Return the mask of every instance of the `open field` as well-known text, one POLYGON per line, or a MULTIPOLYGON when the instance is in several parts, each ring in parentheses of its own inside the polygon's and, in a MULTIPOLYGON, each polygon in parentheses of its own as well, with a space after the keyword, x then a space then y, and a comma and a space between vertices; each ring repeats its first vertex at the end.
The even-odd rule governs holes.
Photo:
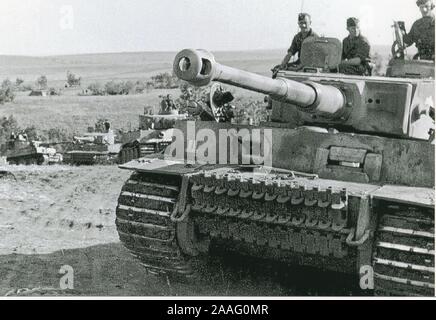
MULTIPOLYGON (((92 126, 98 118, 105 118, 112 122, 114 128, 127 130, 136 128, 138 124, 138 117, 146 106, 159 106, 159 95, 171 93, 175 99, 180 95, 180 90, 152 90, 143 94, 122 96, 78 96, 82 89, 64 89, 61 96, 43 97, 28 97, 29 92, 18 92, 14 102, 0 106, 0 117, 12 115, 17 119, 19 126, 23 128, 33 126, 42 131, 52 128, 57 128, 65 130, 71 135, 86 131, 87 127, 92 126)), ((12 57, 4 56, 0 61, 0 79, 8 78, 13 81, 18 77, 22 78, 26 84, 32 84, 42 74, 47 76, 49 86, 62 88, 65 82, 66 71, 69 70, 82 77, 82 88, 96 81, 103 84, 111 80, 124 80, 145 81, 155 74, 166 72, 171 72, 172 64, 175 53, 121 53, 117 54, 85 55, 35 58, 31 57, 12 57)), ((281 51, 260 51, 258 52, 222 52, 216 54, 217 60, 228 65, 267 75, 271 67, 281 59, 281 51)), ((252 100, 262 100, 264 96, 244 90, 232 89, 237 97, 252 100)))
MULTIPOLYGON (((144 80, 160 72, 167 72, 172 70, 172 63, 176 52, 141 52, 139 53, 120 53, 92 54, 40 57, 6 56, 1 56, 0 63, 0 79, 9 78, 13 80, 19 77, 31 84, 41 75, 47 75, 49 86, 64 85, 67 69, 82 77, 84 86, 94 81, 125 80, 144 80)), ((271 67, 279 63, 286 50, 272 50, 268 51, 236 52, 215 52, 216 60, 231 66, 243 68, 249 71, 258 72, 268 72, 271 67)))

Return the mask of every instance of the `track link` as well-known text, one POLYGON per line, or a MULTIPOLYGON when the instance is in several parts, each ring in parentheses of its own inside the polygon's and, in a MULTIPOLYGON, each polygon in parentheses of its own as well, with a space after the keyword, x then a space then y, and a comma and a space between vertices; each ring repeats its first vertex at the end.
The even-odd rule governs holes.
POLYGON ((435 270, 434 259, 434 212, 429 209, 417 207, 409 207, 385 202, 378 211, 379 221, 374 250, 375 295, 387 296, 434 296, 434 274, 435 270))
POLYGON ((131 161, 140 157, 140 152, 139 147, 135 146, 133 147, 128 147, 124 148, 120 151, 119 156, 118 162, 121 164, 123 164, 131 161))
POLYGON ((140 173, 134 173, 124 185, 120 194, 116 211, 116 224, 120 239, 124 245, 141 263, 148 271, 154 274, 164 274, 181 278, 186 278, 193 274, 191 267, 184 257, 177 244, 176 237, 176 225, 170 218, 177 203, 180 186, 180 179, 172 179, 161 175, 140 173))

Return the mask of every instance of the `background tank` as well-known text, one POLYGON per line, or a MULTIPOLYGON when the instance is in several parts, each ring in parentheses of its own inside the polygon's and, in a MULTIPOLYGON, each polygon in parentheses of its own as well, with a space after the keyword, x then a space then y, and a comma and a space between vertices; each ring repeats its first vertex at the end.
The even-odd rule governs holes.
POLYGON ((6 157, 7 161, 11 164, 27 164, 25 165, 36 164, 40 165, 47 164, 53 164, 62 162, 63 158, 61 154, 57 153, 56 149, 44 146, 38 141, 28 141, 28 139, 22 135, 19 135, 10 139, 7 144, 6 157))
MULTIPOLYGON (((175 127, 183 134, 184 151, 178 158, 133 161, 121 167, 135 171, 122 189, 118 202, 116 223, 121 241, 141 262, 148 270, 159 273, 192 275, 191 258, 208 253, 212 244, 243 255, 249 255, 350 274, 360 275, 364 280, 364 293, 383 295, 434 295, 434 79, 426 78, 349 76, 330 72, 337 69, 342 49, 338 39, 322 38, 304 42, 301 57, 304 67, 302 72, 281 71, 272 79, 218 64, 209 52, 202 50, 183 50, 175 58, 174 71, 181 79, 200 86, 216 81, 271 95, 272 103, 272 121, 257 127, 212 122, 178 123, 175 127), (242 157, 238 157, 238 163, 220 165, 199 163, 195 161, 199 154, 189 148, 196 139, 201 143, 206 132, 218 138, 223 131, 225 140, 208 144, 208 152, 216 151, 220 159, 226 160, 235 142, 242 157), (263 165, 255 147, 258 142, 257 149, 264 150, 263 165), (250 143, 244 150, 243 141, 248 138, 250 143)), ((392 63, 392 75, 402 72, 392 63)), ((173 155, 169 147, 166 155, 173 155)))
POLYGON ((67 152, 68 162, 72 164, 81 165, 106 164, 113 164, 117 162, 119 151, 120 153, 121 144, 115 142, 115 135, 113 131, 110 127, 110 122, 105 122, 103 132, 91 132, 79 137, 74 137, 74 143, 70 150, 67 152))
POLYGON ((174 127, 176 121, 187 119, 187 115, 174 112, 170 114, 160 114, 154 115, 152 109, 144 110, 144 114, 139 116, 139 129, 128 133, 123 136, 123 143, 119 155, 119 163, 122 164, 138 158, 161 152, 172 142, 172 130, 174 127))

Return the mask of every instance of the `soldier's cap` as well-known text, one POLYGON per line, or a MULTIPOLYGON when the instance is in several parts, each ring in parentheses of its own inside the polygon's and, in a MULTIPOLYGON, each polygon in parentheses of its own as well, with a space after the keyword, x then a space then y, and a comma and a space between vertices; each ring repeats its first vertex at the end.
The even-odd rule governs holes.
POLYGON ((351 17, 347 19, 347 27, 355 27, 359 25, 359 19, 358 19, 354 17, 351 17))
POLYGON ((416 3, 418 7, 422 5, 424 5, 428 2, 431 2, 431 6, 433 10, 435 7, 434 1, 432 0, 417 0, 416 3))
POLYGON ((300 13, 298 16, 298 21, 305 21, 306 17, 310 19, 308 20, 311 20, 311 16, 307 13, 300 13))

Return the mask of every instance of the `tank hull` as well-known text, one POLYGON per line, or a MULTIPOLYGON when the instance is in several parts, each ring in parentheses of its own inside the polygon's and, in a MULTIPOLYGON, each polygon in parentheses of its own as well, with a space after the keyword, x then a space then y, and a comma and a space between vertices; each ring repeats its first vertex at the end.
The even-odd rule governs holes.
POLYGON ((356 183, 294 175, 279 170, 262 177, 236 166, 194 166, 181 163, 150 159, 131 162, 122 167, 135 171, 123 187, 117 205, 117 226, 121 241, 141 262, 149 271, 180 276, 192 276, 192 259, 201 254, 207 254, 210 243, 220 243, 242 255, 247 255, 357 275, 370 269, 374 286, 368 286, 367 294, 390 295, 434 295, 434 196, 431 188, 356 183), (338 193, 341 200, 332 202, 338 193))
POLYGON ((67 152, 67 160, 70 164, 79 165, 90 165, 101 164, 105 165, 116 164, 118 161, 118 157, 121 146, 120 144, 107 145, 99 144, 80 144, 72 148, 74 149, 67 152))
POLYGON ((63 159, 62 155, 54 152, 44 152, 44 148, 40 148, 28 147, 18 150, 11 150, 8 154, 6 158, 8 163, 12 164, 21 165, 30 165, 32 164, 43 165, 61 163, 63 159))

